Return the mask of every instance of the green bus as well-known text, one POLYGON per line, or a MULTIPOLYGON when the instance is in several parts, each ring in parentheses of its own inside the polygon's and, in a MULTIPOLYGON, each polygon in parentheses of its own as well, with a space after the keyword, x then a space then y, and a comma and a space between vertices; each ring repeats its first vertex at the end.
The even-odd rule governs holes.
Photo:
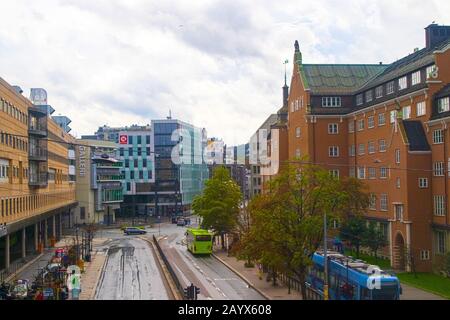
POLYGON ((193 254, 208 254, 208 255, 212 253, 212 246, 213 234, 206 230, 202 229, 188 228, 186 234, 187 249, 193 254))

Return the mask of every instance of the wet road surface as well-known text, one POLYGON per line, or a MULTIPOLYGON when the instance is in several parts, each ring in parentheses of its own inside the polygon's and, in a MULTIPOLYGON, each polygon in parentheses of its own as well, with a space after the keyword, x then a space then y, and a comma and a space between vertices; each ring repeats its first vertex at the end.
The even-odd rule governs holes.
POLYGON ((169 224, 161 225, 161 233, 167 235, 164 239, 160 240, 161 247, 178 277, 183 287, 193 284, 200 288, 199 299, 229 300, 264 300, 265 298, 252 288, 251 288, 238 276, 217 259, 211 256, 195 256, 188 252, 184 242, 186 228, 169 224))
POLYGON ((100 278, 95 298, 97 300, 168 300, 168 295, 162 279, 163 275, 160 272, 155 260, 156 259, 149 244, 145 241, 135 236, 116 238, 110 242, 108 246, 108 257, 100 278))

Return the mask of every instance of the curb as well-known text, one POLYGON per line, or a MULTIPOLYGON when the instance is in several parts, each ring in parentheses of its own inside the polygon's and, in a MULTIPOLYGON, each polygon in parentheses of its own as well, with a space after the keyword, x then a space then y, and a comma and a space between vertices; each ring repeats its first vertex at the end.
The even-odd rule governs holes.
POLYGON ((273 298, 268 295, 258 288, 256 287, 247 279, 239 272, 231 266, 226 262, 217 256, 216 254, 212 253, 211 255, 216 259, 226 266, 229 269, 236 274, 245 282, 252 288, 260 294, 267 300, 273 300, 273 298))
POLYGON ((38 256, 28 262, 20 268, 14 273, 4 279, 4 282, 8 282, 13 279, 17 274, 21 272, 27 268, 32 264, 42 257, 44 254, 45 253, 40 253, 38 256))
MULTIPOLYGON (((101 277, 103 274, 105 266, 108 260, 108 256, 106 251, 106 256, 104 261, 100 269, 100 271, 97 276, 97 278, 96 280, 93 288, 94 288, 91 293, 89 297, 89 300, 94 300, 94 298, 97 292, 99 281, 101 277)), ((97 256, 97 253, 96 254, 97 256)))
POLYGON ((170 289, 171 293, 175 300, 183 300, 180 296, 178 292, 178 291, 174 285, 173 280, 168 272, 164 263, 158 251, 155 247, 156 245, 149 239, 142 237, 143 238, 139 237, 143 240, 147 242, 150 246, 158 261, 159 266, 170 289))

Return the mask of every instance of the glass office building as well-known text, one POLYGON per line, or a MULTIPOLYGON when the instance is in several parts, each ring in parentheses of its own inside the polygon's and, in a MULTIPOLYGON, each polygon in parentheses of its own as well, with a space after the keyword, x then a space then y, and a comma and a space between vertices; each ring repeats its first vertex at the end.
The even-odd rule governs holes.
POLYGON ((152 126, 154 137, 156 160, 156 168, 155 172, 156 176, 155 186, 159 194, 157 199, 160 215, 188 214, 191 209, 191 205, 194 197, 202 192, 204 187, 204 183, 208 177, 208 169, 206 163, 203 158, 203 149, 206 145, 206 131, 178 120, 167 119, 165 120, 156 120, 152 121, 152 126))

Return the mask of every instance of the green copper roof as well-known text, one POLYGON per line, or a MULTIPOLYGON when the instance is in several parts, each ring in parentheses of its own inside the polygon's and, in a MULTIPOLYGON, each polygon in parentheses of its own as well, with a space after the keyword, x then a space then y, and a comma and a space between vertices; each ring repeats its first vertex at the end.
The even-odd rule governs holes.
POLYGON ((314 94, 350 94, 358 89, 368 81, 372 79, 386 69, 389 65, 381 65, 377 64, 373 65, 365 65, 359 64, 355 65, 339 64, 304 64, 299 68, 307 88, 311 89, 314 94))

